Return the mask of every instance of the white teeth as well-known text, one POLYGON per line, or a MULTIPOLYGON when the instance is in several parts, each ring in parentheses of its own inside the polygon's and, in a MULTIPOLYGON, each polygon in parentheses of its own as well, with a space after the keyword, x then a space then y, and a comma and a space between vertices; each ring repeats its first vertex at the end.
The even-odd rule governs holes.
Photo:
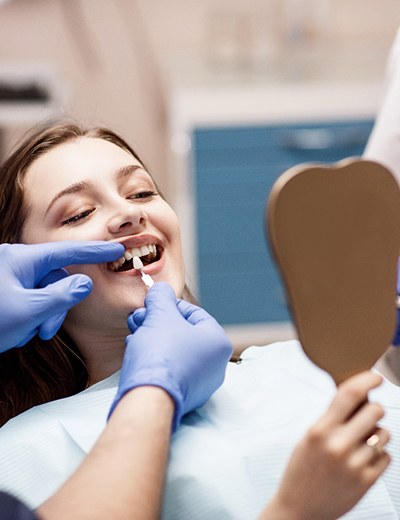
POLYGON ((139 248, 131 248, 130 252, 132 256, 130 259, 135 256, 141 258, 139 257, 145 256, 149 254, 154 254, 155 256, 157 252, 157 248, 155 244, 149 244, 142 246, 139 248))
POLYGON ((143 269, 143 263, 139 258, 150 254, 156 256, 157 252, 157 246, 154 244, 147 244, 140 247, 125 250, 124 255, 117 260, 109 264, 110 269, 116 271, 127 261, 133 260, 133 265, 135 269, 143 269))
POLYGON ((133 265, 135 269, 141 269, 143 268, 143 264, 141 260, 138 256, 134 256, 133 259, 133 265))
POLYGON ((125 263, 125 259, 126 258, 122 257, 117 260, 113 262, 112 261, 112 265, 114 269, 115 270, 116 270, 120 267, 125 263))
POLYGON ((127 249, 124 253, 124 258, 128 261, 132 259, 133 257, 133 256, 127 249))

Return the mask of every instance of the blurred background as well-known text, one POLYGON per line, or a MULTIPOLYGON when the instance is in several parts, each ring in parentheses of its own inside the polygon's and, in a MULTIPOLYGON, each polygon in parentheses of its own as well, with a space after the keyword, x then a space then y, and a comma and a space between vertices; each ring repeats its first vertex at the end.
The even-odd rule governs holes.
POLYGON ((276 177, 291 165, 310 160, 327 162, 362 153, 383 94, 385 60, 400 22, 400 2, 392 0, 175 0, 0 0, 0 152, 4 156, 26 130, 43 118, 65 114, 86 123, 110 126, 134 145, 181 218, 189 282, 205 306, 224 324, 237 342, 264 342, 293 334, 282 288, 265 242, 263 221, 265 198, 276 177))

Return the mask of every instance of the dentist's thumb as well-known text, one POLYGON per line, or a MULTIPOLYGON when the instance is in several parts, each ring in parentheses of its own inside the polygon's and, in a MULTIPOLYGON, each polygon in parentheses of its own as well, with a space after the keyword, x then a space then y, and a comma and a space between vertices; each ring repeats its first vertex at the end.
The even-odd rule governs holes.
POLYGON ((143 324, 146 318, 147 323, 151 320, 156 322, 161 319, 167 319, 173 316, 174 314, 178 315, 177 308, 177 299, 174 291, 170 285, 164 282, 156 282, 149 290, 145 300, 145 307, 136 309, 128 318, 128 326, 132 334, 143 324))
POLYGON ((75 305, 81 302, 91 291, 93 287, 93 281, 87 276, 78 274, 69 276, 50 284, 43 288, 32 290, 36 293, 35 298, 37 301, 37 318, 39 322, 39 336, 43 339, 47 340, 54 336, 62 325, 68 311, 75 305))

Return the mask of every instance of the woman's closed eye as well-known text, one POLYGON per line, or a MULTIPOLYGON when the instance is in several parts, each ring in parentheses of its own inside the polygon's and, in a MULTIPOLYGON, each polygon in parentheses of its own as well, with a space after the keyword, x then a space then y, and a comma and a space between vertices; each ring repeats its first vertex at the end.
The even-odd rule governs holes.
POLYGON ((132 200, 143 199, 149 199, 159 194, 156 191, 152 190, 144 190, 135 193, 129 196, 128 198, 132 200))
POLYGON ((94 208, 92 208, 83 211, 63 221, 62 220, 62 225, 70 225, 75 223, 88 217, 94 210, 94 208))

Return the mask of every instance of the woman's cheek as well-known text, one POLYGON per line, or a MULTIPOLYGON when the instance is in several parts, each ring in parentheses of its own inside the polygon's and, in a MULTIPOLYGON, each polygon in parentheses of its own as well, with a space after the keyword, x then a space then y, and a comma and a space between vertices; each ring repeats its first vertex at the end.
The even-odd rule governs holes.
POLYGON ((94 267, 93 265, 81 264, 83 265, 77 264, 79 265, 72 265, 65 267, 65 269, 69 275, 79 274, 83 274, 88 276, 94 281, 95 276, 95 272, 94 267))

